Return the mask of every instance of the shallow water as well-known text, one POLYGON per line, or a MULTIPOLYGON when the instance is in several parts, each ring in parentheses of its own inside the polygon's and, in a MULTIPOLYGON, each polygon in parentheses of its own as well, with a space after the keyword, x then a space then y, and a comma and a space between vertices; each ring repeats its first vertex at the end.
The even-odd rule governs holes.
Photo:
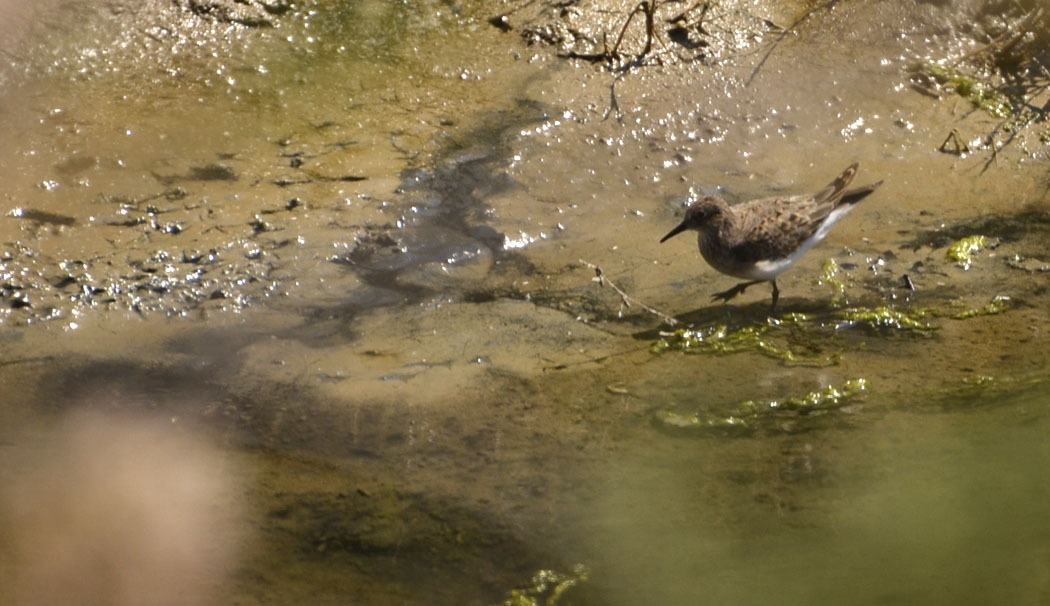
POLYGON ((170 603, 186 587, 214 603, 498 604, 541 569, 588 568, 587 580, 566 591, 559 603, 1045 603, 1050 597, 1049 441, 1046 150, 1037 138, 964 157, 935 151, 951 128, 973 138, 998 122, 959 99, 930 99, 907 86, 910 62, 966 52, 982 40, 950 25, 977 4, 903 6, 857 0, 808 14, 781 42, 765 22, 795 23, 814 3, 771 9, 727 2, 705 22, 711 46, 703 62, 679 50, 620 76, 610 108, 611 73, 589 62, 565 60, 542 36, 525 45, 520 32, 558 32, 567 19, 606 29, 627 11, 506 4, 510 33, 491 26, 488 3, 301 2, 259 29, 209 19, 166 2, 92 4, 56 1, 24 20, 4 45, 0 115, 2 321, 0 482, 12 488, 0 504, 0 584, 14 602, 62 602, 88 591, 103 603, 170 603), (770 319, 767 287, 756 286, 729 306, 708 302, 732 281, 704 265, 689 237, 657 242, 675 224, 689 186, 733 200, 818 189, 859 159, 858 183, 886 182, 779 283, 783 313, 770 319), (642 302, 695 327, 714 345, 736 343, 733 353, 650 351, 672 329, 642 309, 642 302), (977 233, 995 239, 965 270, 946 256, 949 243, 977 233), (790 400, 862 378, 864 392, 815 404, 790 400), (164 559, 172 519, 182 524, 181 548, 208 558, 164 559), (629 308, 586 264, 596 265, 635 302, 629 308), (62 543, 78 558, 46 568, 62 543), (113 512, 102 527, 82 512, 113 512), (155 579, 147 599, 132 579, 155 579), (818 281, 829 257, 840 269, 818 281))

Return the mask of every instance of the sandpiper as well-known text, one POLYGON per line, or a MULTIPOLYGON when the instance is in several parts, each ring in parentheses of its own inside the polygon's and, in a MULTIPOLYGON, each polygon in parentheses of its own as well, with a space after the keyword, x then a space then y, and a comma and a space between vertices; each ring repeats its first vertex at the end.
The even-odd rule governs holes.
POLYGON ((731 207, 719 197, 707 196, 691 203, 682 222, 661 239, 661 243, 682 232, 690 229, 698 231, 698 244, 701 255, 715 269, 722 273, 749 281, 714 295, 713 299, 727 301, 744 292, 748 286, 767 281, 772 284, 772 308, 775 309, 779 294, 776 277, 791 267, 809 250, 825 238, 832 226, 881 185, 883 181, 846 191, 856 174, 858 163, 854 163, 825 188, 813 194, 757 199, 731 207))

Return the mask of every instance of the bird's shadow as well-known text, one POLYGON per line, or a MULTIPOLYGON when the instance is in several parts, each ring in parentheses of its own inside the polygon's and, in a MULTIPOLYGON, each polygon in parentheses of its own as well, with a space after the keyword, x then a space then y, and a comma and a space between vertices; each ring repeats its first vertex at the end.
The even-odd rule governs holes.
POLYGON ((673 316, 679 323, 673 326, 665 323, 632 334, 633 338, 640 340, 655 340, 670 331, 686 328, 719 325, 734 327, 754 325, 767 325, 772 318, 779 318, 791 313, 801 313, 819 316, 830 312, 832 308, 828 301, 816 301, 809 299, 790 299, 782 298, 774 311, 767 299, 741 305, 733 304, 717 303, 692 310, 673 316))

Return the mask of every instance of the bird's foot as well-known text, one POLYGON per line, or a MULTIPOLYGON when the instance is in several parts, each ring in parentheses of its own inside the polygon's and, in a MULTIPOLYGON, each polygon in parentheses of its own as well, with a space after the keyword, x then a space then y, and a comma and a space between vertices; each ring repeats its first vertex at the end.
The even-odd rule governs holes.
POLYGON ((741 283, 725 291, 714 294, 711 300, 722 300, 723 302, 727 302, 743 292, 750 286, 758 283, 761 281, 749 282, 741 283))

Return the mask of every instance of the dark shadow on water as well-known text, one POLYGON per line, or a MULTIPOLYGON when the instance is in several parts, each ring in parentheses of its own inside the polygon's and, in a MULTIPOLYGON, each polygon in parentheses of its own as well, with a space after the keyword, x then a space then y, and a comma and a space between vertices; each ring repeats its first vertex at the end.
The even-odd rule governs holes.
POLYGON ((403 173, 397 204, 404 219, 396 225, 366 226, 367 235, 359 239, 355 250, 331 260, 355 274, 365 285, 361 292, 351 294, 340 305, 301 309, 308 325, 294 330, 296 336, 306 342, 327 341, 326 334, 334 334, 328 322, 336 318, 343 326, 361 313, 384 307, 410 306, 439 295, 471 297, 462 293, 463 286, 453 281, 434 280, 422 283, 411 274, 429 265, 453 262, 461 265, 479 262, 479 258, 491 258, 490 274, 531 276, 537 269, 525 254, 504 247, 506 236, 489 226, 485 216, 486 200, 508 189, 519 187, 502 169, 511 150, 502 141, 507 133, 541 121, 545 115, 542 108, 523 102, 511 116, 508 112, 494 112, 474 131, 465 134, 459 139, 473 142, 467 150, 453 142, 432 163, 435 169, 410 169, 403 173), (322 323, 320 330, 311 329, 310 324, 322 323))
POLYGON ((902 244, 902 248, 917 250, 924 247, 938 249, 946 247, 962 238, 974 235, 982 235, 996 238, 1004 242, 1015 242, 1031 235, 1047 234, 1050 230, 1050 213, 1043 210, 1028 210, 1012 215, 981 216, 960 223, 918 233, 910 240, 902 244))

